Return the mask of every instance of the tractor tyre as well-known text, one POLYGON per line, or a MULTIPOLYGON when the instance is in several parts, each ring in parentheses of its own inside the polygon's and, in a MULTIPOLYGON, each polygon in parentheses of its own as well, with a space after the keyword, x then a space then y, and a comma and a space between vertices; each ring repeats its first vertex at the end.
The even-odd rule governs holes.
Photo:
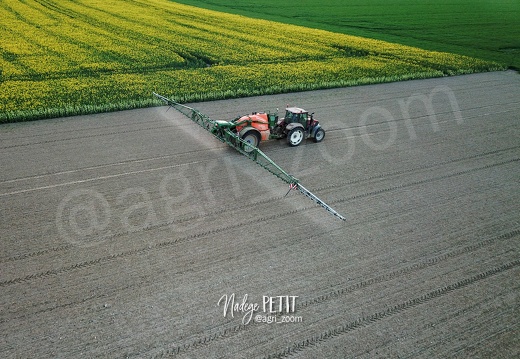
POLYGON ((316 131, 316 132, 313 139, 315 143, 319 143, 320 142, 324 139, 325 135, 325 131, 321 128, 318 128, 316 131))
POLYGON ((302 127, 296 127, 292 129, 288 133, 287 137, 287 141, 289 145, 294 147, 299 145, 303 140, 305 136, 304 131, 302 127))
POLYGON ((242 136, 242 140, 251 145, 251 146, 244 144, 243 150, 248 153, 252 152, 254 149, 254 147, 258 147, 259 143, 260 143, 261 137, 260 133, 256 130, 249 130, 242 136))

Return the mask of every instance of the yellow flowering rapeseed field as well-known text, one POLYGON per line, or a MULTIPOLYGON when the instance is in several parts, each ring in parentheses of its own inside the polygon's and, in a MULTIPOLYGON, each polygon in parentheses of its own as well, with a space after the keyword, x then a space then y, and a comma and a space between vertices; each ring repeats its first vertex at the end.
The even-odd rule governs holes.
POLYGON ((222 13, 178 4, 167 0, 12 0, 0 2, 0 122, 15 121, 141 107, 156 104, 151 91, 160 92, 184 102, 333 87, 492 70, 500 68, 497 64, 451 54, 434 52, 362 38, 222 13))

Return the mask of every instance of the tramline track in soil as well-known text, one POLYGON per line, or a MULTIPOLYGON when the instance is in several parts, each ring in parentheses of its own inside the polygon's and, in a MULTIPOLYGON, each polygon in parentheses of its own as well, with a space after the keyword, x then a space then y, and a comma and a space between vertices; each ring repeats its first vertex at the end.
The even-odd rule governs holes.
MULTIPOLYGON (((375 192, 370 192, 363 194, 335 200, 337 202, 342 202, 374 195, 385 192, 420 184, 427 183, 433 180, 439 180, 439 178, 431 179, 422 180, 418 182, 414 182, 407 184, 402 184, 399 186, 391 188, 384 188, 379 190, 375 192)), ((508 161, 500 163, 488 165, 488 166, 476 169, 490 168, 496 165, 508 164, 508 161)), ((169 222, 154 226, 151 228, 146 228, 146 230, 172 224, 172 222, 169 222)), ((277 198, 271 198, 265 201, 252 203, 255 205, 262 203, 267 203, 277 198)), ((455 175, 459 175, 471 172, 475 169, 465 171, 456 173, 455 175)), ((111 236, 111 238, 124 235, 126 233, 116 233, 111 236)), ((196 219, 198 216, 187 218, 181 221, 196 219)), ((31 257, 36 254, 27 254, 29 255, 22 256, 19 258, 31 257)), ((244 208, 239 206, 235 209, 238 210, 244 208)), ((441 179, 451 177, 451 174, 447 177, 440 178, 441 179)), ((297 211, 308 209, 309 208, 304 208, 297 211)), ((61 247, 61 249, 65 249, 69 247, 61 247)), ((251 204, 247 204, 243 207, 249 206, 251 204)), ((40 251, 39 253, 45 253, 45 251, 40 251)), ((208 217, 211 213, 207 213, 208 217)), ((511 160, 516 162, 516 159, 511 160)), ((218 212, 215 212, 212 214, 216 214, 218 212)), ((225 230, 230 227, 222 229, 225 230)), ((7 260, 14 260, 11 258, 7 260)), ((491 153, 497 153, 495 151, 491 153)), ((332 187, 338 187, 337 185, 332 187)))
MULTIPOLYGON (((309 303, 319 303, 335 295, 347 293, 353 290, 360 289, 368 285, 379 282, 383 279, 389 279, 401 274, 406 273, 412 270, 415 270, 436 264, 441 261, 451 257, 460 255, 491 244, 495 241, 513 237, 518 235, 518 230, 514 232, 499 236, 482 242, 475 245, 463 248, 460 250, 444 255, 439 258, 431 258, 423 263, 402 269, 398 272, 390 274, 381 278, 358 283, 357 285, 351 286, 345 290, 337 291, 325 297, 321 296, 318 298, 304 303, 299 307, 303 308, 309 305, 309 303)), ((77 303, 83 304, 86 302, 82 300, 77 303)), ((72 303, 66 303, 66 307, 72 305, 72 303)))
MULTIPOLYGON (((195 239, 203 239, 213 235, 231 230, 234 226, 223 226, 225 227, 215 228, 209 231, 198 232, 184 237, 180 237, 170 241, 156 243, 129 251, 116 253, 109 256, 94 258, 89 261, 78 263, 72 263, 69 267, 64 267, 51 269, 45 272, 33 273, 23 277, 14 278, 9 280, 0 282, 0 287, 3 287, 18 283, 30 281, 53 275, 62 274, 84 268, 97 265, 104 262, 120 259, 129 256, 134 256, 141 255, 154 250, 162 250, 168 247, 180 244, 187 241, 191 241, 195 239)), ((358 226, 367 223, 384 220, 389 217, 403 216, 418 210, 417 206, 413 203, 408 209, 402 205, 399 207, 398 212, 388 212, 388 210, 372 213, 368 216, 352 221, 350 226, 358 226)), ((71 245, 67 246, 54 248, 44 251, 28 254, 27 256, 16 258, 9 258, 5 261, 19 261, 27 259, 31 259, 31 257, 44 255, 54 251, 66 251, 75 247, 71 245)), ((444 202, 448 199, 438 196, 436 201, 429 202, 430 209, 446 206, 444 202)), ((301 209, 283 213, 279 213, 269 217, 265 217, 265 220, 283 218, 303 209, 301 209)), ((467 193, 458 191, 456 196, 451 199, 459 199, 459 203, 463 203, 460 198, 462 195, 467 196, 472 193, 469 189, 467 193)), ((236 224, 244 226, 255 224, 254 219, 246 222, 236 224)), ((113 238, 126 235, 128 233, 121 233, 115 234, 110 238, 113 238)), ((490 223, 485 223, 473 228, 490 226, 490 223)), ((23 262, 19 265, 27 268, 27 263, 23 262)), ((147 228, 142 231, 150 231, 157 228, 147 228)), ((495 192, 490 192, 490 198, 493 198, 495 192)), ((375 195, 388 191, 379 191, 373 195, 375 195)))
MULTIPOLYGON (((172 131, 180 129, 191 129, 192 125, 188 123, 175 123, 165 124, 161 121, 158 123, 157 119, 147 120, 145 116, 139 118, 136 114, 132 114, 133 120, 127 122, 116 124, 112 124, 110 120, 107 120, 105 125, 86 126, 82 124, 80 128, 61 130, 57 128, 51 132, 33 133, 34 131, 24 135, 10 136, 11 132, 8 131, 4 134, 0 134, 0 138, 2 142, 0 149, 20 148, 33 146, 37 145, 94 138, 115 135, 123 135, 143 131, 152 131, 168 129, 172 131), (24 140, 28 142, 20 143, 20 140, 24 140), (10 144, 8 142, 15 142, 10 144)), ((19 124, 6 124, 5 127, 17 128, 21 126, 19 124)), ((57 126, 68 120, 60 119, 56 120, 57 126)), ((124 113, 130 113, 138 110, 129 110, 120 112, 124 117, 124 113)), ((30 124, 35 127, 42 126, 40 122, 30 124)), ((143 114, 150 111, 148 108, 143 114)))
POLYGON ((465 278, 446 286, 401 303, 396 304, 385 310, 360 318, 353 322, 346 323, 337 327, 330 329, 315 336, 305 339, 300 342, 296 343, 282 351, 268 356, 267 358, 283 358, 303 350, 309 347, 322 344, 328 340, 365 326, 370 325, 402 312, 449 294, 453 291, 464 289, 466 287, 500 274, 516 268, 520 265, 520 260, 516 260, 488 270, 468 278, 465 278))
MULTIPOLYGON (((163 250, 170 246, 182 243, 197 238, 201 240, 212 233, 207 232, 200 232, 191 236, 179 238, 174 241, 156 243, 154 246, 148 246, 137 250, 118 253, 107 257, 99 258, 95 258, 88 262, 71 264, 71 267, 53 269, 43 273, 34 273, 23 278, 14 279, 6 282, 2 282, 2 286, 13 284, 60 273, 64 273, 68 271, 75 270, 108 261, 129 256, 141 255, 153 250, 163 250)), ((408 209, 402 205, 399 208, 398 212, 394 211, 390 212, 376 212, 364 217, 360 220, 356 220, 352 222, 352 226, 357 226, 376 221, 381 221, 391 217, 396 218, 398 214, 400 218, 404 218, 418 209, 417 205, 412 203, 408 209)), ((446 198, 439 197, 438 201, 429 203, 430 209, 438 211, 447 206, 441 202, 446 201, 446 198)), ((492 227, 491 223, 484 222, 473 228, 474 231, 479 228, 492 227)), ((459 203, 465 203, 461 201, 462 192, 452 199, 458 199, 459 203)), ((25 268, 29 265, 25 262, 20 264, 25 268)), ((223 228, 222 232, 229 231, 229 228, 223 228)), ((469 193, 464 193, 464 197, 468 197, 469 193)), ((489 196, 491 198, 495 195, 491 192, 489 196)), ((214 233, 218 233, 222 231, 217 229, 214 233)), ((459 230, 458 236, 464 233, 459 230)), ((286 240, 285 245, 290 245, 286 240)), ((316 237, 319 235, 313 235, 316 237)))
MULTIPOLYGON (((82 263, 69 268, 70 271, 74 270, 75 271, 84 269, 91 265, 96 265, 103 262, 99 262, 82 263)), ((375 220, 377 217, 380 221, 382 217, 389 216, 389 214, 380 213, 379 215, 371 216, 369 218, 365 218, 365 222, 369 222, 375 220)), ((162 243, 156 247, 152 248, 146 248, 149 250, 162 250, 166 249, 170 245, 162 243)), ((296 244, 290 244, 287 242, 285 242, 285 246, 287 246, 287 250, 289 250, 296 244)), ((132 253, 129 255, 142 255, 147 253, 144 251, 139 253, 132 253)), ((41 306, 34 303, 32 308, 36 309, 41 306)), ((51 272, 55 274, 61 273, 62 274, 66 273, 66 271, 60 272, 61 271, 51 272)), ((480 227, 484 227, 489 226, 489 223, 483 223, 480 227)), ((109 259, 111 260, 117 260, 122 258, 113 256, 115 257, 109 259)), ((353 226, 359 225, 361 223, 352 223, 353 226)), ((82 298, 78 303, 83 303, 85 302, 82 298)), ((313 237, 319 238, 319 235, 315 234, 313 237)), ((463 234, 458 232, 457 236, 461 236, 463 234)), ((505 238, 505 236, 501 236, 496 239, 505 238)), ((310 237, 304 240, 314 240, 310 237)), ((67 306, 74 304, 72 303, 67 303, 67 306)), ((44 307, 47 305, 43 302, 42 305, 44 307)), ((271 245, 276 245, 276 243, 272 243, 271 245)), ((50 275, 51 273, 45 273, 50 275)), ((34 277, 29 279, 35 279, 34 277)), ((432 261, 433 263, 437 261, 432 261)), ((182 243, 181 241, 178 243, 182 243)), ((484 243, 487 245, 488 243, 484 243)))
MULTIPOLYGON (((276 345, 276 341, 284 341, 278 345, 284 348, 291 348, 290 352, 282 351, 269 357, 276 357, 283 356, 303 349, 308 345, 316 345, 334 337, 372 324, 386 317, 395 315, 443 295, 448 294, 453 291, 500 273, 516 268, 520 264, 519 259, 496 267, 468 278, 466 277, 460 278, 454 282, 432 290, 419 289, 420 295, 413 299, 393 304, 390 298, 386 298, 383 304, 375 305, 374 310, 378 307, 385 308, 370 315, 366 315, 347 325, 340 323, 336 325, 331 323, 340 321, 342 311, 349 313, 358 306, 362 305, 355 296, 343 297, 333 296, 326 299, 328 301, 340 299, 346 301, 343 305, 324 303, 320 306, 312 306, 305 309, 300 308, 299 313, 305 318, 319 318, 316 322, 308 323, 309 327, 316 326, 330 328, 321 332, 315 328, 313 337, 305 337, 306 333, 299 333, 298 328, 283 329, 287 337, 299 337, 308 344, 300 346, 301 342, 289 343, 282 338, 278 338, 276 333, 281 326, 275 325, 274 333, 265 334, 266 338, 250 348, 249 354, 253 355, 259 349, 263 352, 276 345), (323 308, 323 304, 336 309, 333 313, 327 311, 327 307, 323 308), (308 309, 316 310, 320 313, 310 313, 308 309), (312 338, 320 339, 315 343, 312 338), (317 332, 318 336, 314 336, 317 332)), ((239 325, 197 337, 178 346, 165 350, 161 354, 186 353, 187 355, 204 356, 211 352, 213 342, 224 340, 228 341, 228 345, 236 343, 249 337, 254 337, 257 331, 262 332, 262 324, 252 323, 252 325, 239 325)), ((387 287, 392 288, 397 286, 383 282, 399 279, 402 274, 398 277, 389 276, 382 282, 372 281, 370 287, 384 283, 387 287)), ((369 296, 373 293, 368 292, 369 286, 362 288, 356 287, 351 293, 363 290, 363 295, 369 296)), ((428 265, 420 269, 416 269, 418 273, 428 265)), ((397 288, 395 294, 400 294, 397 288)), ((390 297, 394 294, 387 293, 390 297)), ((371 309, 365 309, 370 313, 371 309)))
MULTIPOLYGON (((489 353, 488 347, 505 348, 497 354, 519 354, 515 345, 515 299, 518 295, 518 167, 519 151, 514 100, 510 109, 500 105, 516 97, 516 79, 509 72, 297 94, 306 107, 319 114, 324 123, 331 117, 331 129, 358 126, 360 115, 372 106, 388 109, 400 124, 394 143, 382 150, 368 148, 358 132, 356 152, 345 161, 339 161, 347 147, 341 138, 350 130, 332 130, 322 144, 307 144, 292 151, 279 142, 265 143, 266 153, 315 192, 349 215, 348 225, 339 225, 294 192, 285 197, 286 186, 217 142, 205 140, 204 133, 162 108, 81 117, 90 121, 82 127, 80 117, 49 123, 50 129, 45 130, 45 122, 4 127, 14 138, 39 144, 6 149, 10 158, 0 157, 9 170, 3 174, 0 229, 8 235, 2 242, 0 329, 6 333, 2 356, 33 356, 28 348, 38 348, 40 357, 87 355, 91 357, 157 357, 175 355, 182 357, 242 357, 285 356, 304 357, 373 356, 432 357, 436 352, 461 356, 489 353), (56 227, 57 208, 68 193, 87 189, 96 192, 109 203, 113 221, 97 238, 70 238, 61 236, 56 227), (276 326, 259 323, 241 324, 242 315, 224 317, 217 302, 222 294, 249 294, 252 301, 261 301, 262 295, 299 295, 295 314, 303 316, 303 322, 276 326), (435 132, 424 108, 409 107, 417 139, 410 138, 397 101, 418 92, 428 95, 436 85, 449 85, 456 96, 464 123, 458 124, 449 104, 433 103, 440 130, 435 132), (134 202, 117 201, 125 189, 141 188, 147 203, 156 209, 159 220, 131 228, 117 221, 134 202), (172 185, 181 180, 193 184, 190 200, 182 201, 169 219, 157 209, 164 206, 159 184, 165 175, 172 185), (172 135, 160 125, 178 123, 180 132, 172 135), (59 130, 65 138, 75 137, 74 128, 80 129, 82 139, 59 141, 59 130), (333 120, 333 113, 343 114, 341 119, 333 120)), ((251 107, 251 103, 293 103, 294 94, 202 103, 199 107, 216 119, 233 110, 233 116, 270 107, 251 107)), ((367 121, 366 134, 384 142, 390 134, 376 118, 367 121)))
MULTIPOLYGON (((437 263, 440 259, 441 261, 446 259, 446 256, 441 256, 441 258, 433 258, 428 261, 426 265, 432 265, 432 263, 437 263)), ((371 281, 371 280, 367 282, 359 283, 359 286, 362 287, 366 286, 375 282, 380 281, 380 279, 376 279, 375 281, 371 281)), ((511 234, 491 239, 491 241, 497 240, 501 240, 510 236, 511 235, 518 235, 518 233, 514 234, 514 233, 511 234)), ((459 252, 463 253, 470 250, 474 250, 476 248, 464 248, 459 252)), ((478 246, 476 247, 487 246, 491 243, 486 243, 486 241, 485 241, 478 246)), ((458 255, 461 253, 448 253, 447 257, 451 257, 453 255, 458 255)), ((391 273, 388 278, 392 278, 396 273, 391 273)), ((229 334, 230 329, 228 329, 225 333, 229 334)), ((413 266, 408 269, 416 269, 413 266)), ((353 289, 357 289, 355 285, 353 289)))
MULTIPOLYGON (((439 256, 425 259, 424 261, 412 264, 393 272, 377 277, 353 284, 348 284, 344 282, 345 287, 334 291, 326 295, 322 295, 316 298, 310 299, 297 306, 299 311, 309 306, 317 305, 342 295, 346 295, 355 291, 358 291, 375 284, 394 279, 404 275, 408 275, 416 271, 432 266, 438 265, 449 259, 455 258, 492 245, 497 241, 501 241, 509 239, 513 239, 520 234, 518 229, 509 233, 505 233, 496 237, 483 240, 479 242, 439 256)), ((222 339, 247 328, 244 326, 238 325, 218 332, 217 334, 213 334, 209 337, 202 338, 197 341, 187 346, 189 347, 194 346, 201 341, 206 344, 219 338, 222 339)), ((32 314, 34 315, 41 314, 50 311, 81 304, 85 304, 85 302, 102 298, 102 296, 84 299, 78 302, 66 303, 58 307, 48 308, 32 314)), ((114 289, 116 291, 129 291, 135 290, 131 287, 125 286, 126 287, 114 289)), ((16 317, 9 320, 16 320, 16 317)))
MULTIPOLYGON (((275 156, 277 152, 279 153, 283 153, 283 151, 282 150, 278 150, 272 147, 269 149, 272 150, 274 149, 274 151, 271 151, 275 156)), ((309 152, 310 155, 316 157, 316 156, 315 152, 314 154, 310 152, 310 148, 306 151, 309 152)), ((12 180, 5 181, 3 182, 4 184, 10 182, 15 181, 15 179, 11 179, 12 180)), ((334 142, 334 138, 329 138, 330 136, 328 138, 329 142, 334 142)), ((113 164, 107 164, 106 166, 108 167, 112 165, 113 164)), ((422 139, 423 143, 424 141, 428 141, 428 139, 424 140, 422 139)), ((307 158, 309 157, 306 153, 305 157, 307 158)), ((162 158, 167 157, 165 156, 159 156, 162 158)), ((18 178, 20 179, 16 179, 17 180, 21 180, 24 178, 18 178)), ((37 176, 34 177, 41 177, 41 175, 37 176)), ((127 162, 127 163, 132 161, 124 161, 127 162)), ((76 171, 80 171, 82 169, 80 169, 76 171)), ((470 129, 474 127, 472 126, 471 126, 470 129)), ((73 171, 68 171, 69 173, 73 171)))
MULTIPOLYGON (((153 247, 148 247, 144 248, 140 251, 136 251, 128 253, 121 253, 93 261, 81 263, 77 263, 68 268, 63 268, 44 273, 34 274, 24 278, 20 278, 10 281, 1 283, 0 286, 6 286, 34 279, 66 272, 70 270, 75 270, 98 264, 110 260, 114 260, 129 255, 136 255, 151 250, 164 248, 173 243, 160 243, 153 247)), ((514 231, 495 237, 447 254, 443 255, 442 258, 448 258, 452 256, 460 255, 465 253, 491 244, 496 240, 514 237, 520 233, 518 229, 514 231)), ((355 288, 359 288, 357 285, 347 290, 346 289, 338 290, 328 295, 319 297, 319 298, 299 304, 297 308, 302 308, 312 303, 316 303, 324 300, 332 295, 343 294, 355 288)), ((388 214, 378 213, 363 221, 351 224, 354 226, 373 221, 377 219, 381 219, 387 217, 394 216, 397 214, 388 214)), ((427 260, 426 265, 432 265, 443 259, 436 258, 427 260)), ((416 207, 405 210, 401 210, 400 215, 412 212, 416 207)), ((399 273, 403 273, 408 271, 408 269, 416 269, 420 267, 414 265, 404 270, 400 270, 399 273)), ((311 240, 312 238, 319 237, 319 234, 314 234, 304 240, 311 240)), ((480 226, 482 228, 490 225, 489 223, 485 223, 480 226)), ((284 245, 293 246, 289 241, 284 245)), ((327 232, 333 232, 339 229, 332 229, 327 232)), ((181 239, 175 243, 183 243, 181 239)), ((462 232, 456 235, 461 236, 462 232)), ((365 287, 366 283, 361 285, 365 287)), ((394 276, 395 274, 390 275, 394 276)))
MULTIPOLYGON (((389 177, 395 177, 399 175, 406 175, 409 183, 402 183, 397 186, 381 188, 377 190, 341 198, 335 198, 332 203, 342 203, 391 191, 405 189, 412 186, 420 185, 444 179, 467 174, 472 172, 517 162, 517 158, 496 163, 494 162, 488 165, 456 172, 445 176, 422 179, 418 181, 409 182, 409 178, 413 173, 424 170, 431 170, 432 168, 445 166, 449 164, 455 164, 462 161, 477 159, 481 159, 488 156, 510 151, 519 148, 514 146, 513 148, 498 150, 463 158, 455 159, 448 161, 420 166, 415 168, 388 173, 361 179, 352 180, 346 183, 336 184, 329 185, 321 188, 317 188, 318 191, 334 189, 338 190, 345 187, 366 182, 373 180, 383 180, 389 177)), ((248 208, 283 200, 282 196, 270 197, 253 202, 238 203, 235 207, 231 208, 223 206, 204 213, 151 225, 131 232, 148 231, 188 221, 198 220, 214 216, 222 218, 224 212, 236 213, 248 208)), ((13 261, 33 257, 51 252, 60 251, 70 249, 73 245, 68 245, 23 254, 19 254, 14 257, 2 258, 0 262, 13 261)), ((98 239, 101 241, 123 236, 129 233, 131 233, 127 231, 113 233, 106 237, 98 239)), ((296 210, 298 212, 314 208, 314 207, 307 206, 296 210)), ((149 198, 154 201, 161 198, 149 198)), ((224 231, 232 227, 223 227, 224 231)), ((112 175, 108 179, 118 176, 112 175)), ((104 180, 108 178, 100 178, 100 180, 104 180)))

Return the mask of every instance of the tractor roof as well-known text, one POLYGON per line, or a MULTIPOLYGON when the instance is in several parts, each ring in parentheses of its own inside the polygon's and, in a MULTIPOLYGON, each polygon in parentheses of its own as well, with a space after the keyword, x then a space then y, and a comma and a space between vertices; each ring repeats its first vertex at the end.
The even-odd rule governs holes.
POLYGON ((305 111, 303 108, 295 107, 288 107, 284 110, 294 113, 306 113, 309 111, 305 111))
POLYGON ((292 113, 297 113, 297 114, 301 113, 305 113, 309 112, 301 108, 293 107, 289 107, 285 109, 287 110, 285 111, 288 111, 292 113))

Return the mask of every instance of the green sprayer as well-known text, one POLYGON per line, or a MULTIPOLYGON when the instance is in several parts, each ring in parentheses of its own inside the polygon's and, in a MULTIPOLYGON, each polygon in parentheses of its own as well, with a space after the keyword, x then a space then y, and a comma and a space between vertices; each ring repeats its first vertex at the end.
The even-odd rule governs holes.
POLYGON ((289 185, 289 190, 296 189, 335 216, 345 222, 346 218, 340 214, 311 192, 301 185, 298 179, 287 173, 257 147, 261 140, 286 138, 289 146, 298 146, 306 138, 311 138, 316 142, 322 141, 325 136, 325 132, 311 114, 301 108, 293 107, 286 108, 285 117, 280 119, 277 114, 269 114, 262 112, 255 112, 250 115, 242 116, 232 121, 214 120, 197 110, 167 98, 154 92, 155 96, 163 101, 169 106, 174 108, 210 133, 219 140, 227 144, 271 173, 289 185))

